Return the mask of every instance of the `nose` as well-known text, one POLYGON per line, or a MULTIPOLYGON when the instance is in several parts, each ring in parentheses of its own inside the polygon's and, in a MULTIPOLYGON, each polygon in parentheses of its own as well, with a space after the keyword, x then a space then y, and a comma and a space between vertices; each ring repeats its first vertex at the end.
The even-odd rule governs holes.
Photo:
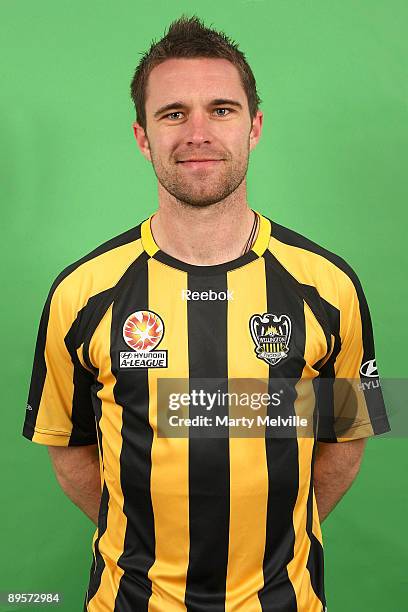
POLYGON ((211 128, 209 120, 205 112, 198 111, 190 113, 188 120, 185 124, 185 143, 191 145, 199 145, 212 142, 211 128))

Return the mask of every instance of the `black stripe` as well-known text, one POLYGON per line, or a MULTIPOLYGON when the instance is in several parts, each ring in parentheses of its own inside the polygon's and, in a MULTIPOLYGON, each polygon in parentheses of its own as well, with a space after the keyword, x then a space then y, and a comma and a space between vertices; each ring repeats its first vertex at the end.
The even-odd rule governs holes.
MULTIPOLYGON (((390 430, 390 426, 386 412, 381 386, 376 387, 369 390, 364 389, 366 404, 374 435, 384 433, 390 430)), ((363 352, 362 363, 363 364, 370 360, 375 358, 375 350, 372 323, 369 308, 361 285, 357 277, 354 278, 354 283, 358 298, 362 329, 363 352)), ((360 374, 360 382, 372 382, 372 378, 360 374)))
POLYGON ((37 337, 30 386, 28 396, 28 404, 31 409, 27 410, 23 428, 22 435, 31 440, 34 434, 34 429, 37 418, 40 403, 47 372, 45 357, 45 348, 51 301, 55 291, 61 282, 75 270, 84 263, 103 254, 110 250, 124 245, 130 242, 140 239, 140 231, 141 223, 139 225, 104 243, 85 256, 70 265, 63 270, 54 281, 48 294, 41 316, 37 337))
POLYGON ((80 363, 77 356, 75 356, 74 369, 73 383, 74 387, 72 406, 72 416, 71 414, 72 426, 71 435, 69 441, 69 446, 74 446, 90 444, 97 444, 97 437, 96 432, 92 398, 90 389, 94 382, 93 374, 85 370, 80 363))
POLYGON ((344 259, 325 248, 319 245, 313 241, 298 233, 275 222, 272 223, 272 230, 271 235, 279 241, 289 245, 294 246, 319 255, 323 257, 332 263, 349 276, 353 283, 358 283, 357 276, 351 267, 344 259))
POLYGON ((324 306, 324 300, 319 294, 315 287, 301 283, 285 268, 272 252, 268 251, 268 264, 285 282, 289 284, 292 288, 308 305, 320 325, 325 336, 327 348, 327 354, 329 352, 331 344, 331 331, 330 326, 324 306))
POLYGON ((98 591, 101 581, 102 574, 105 568, 105 562, 99 550, 99 541, 106 531, 107 525, 107 518, 109 503, 109 492, 105 482, 102 490, 101 501, 98 517, 98 537, 96 538, 94 547, 95 551, 95 559, 92 554, 92 563, 90 571, 88 589, 86 595, 86 600, 88 604, 98 591))
MULTIPOLYGON (((98 536, 94 544, 95 554, 95 559, 92 554, 92 564, 90 572, 90 576, 86 598, 88 602, 97 592, 99 588, 103 571, 105 567, 105 561, 99 551, 99 541, 106 531, 107 525, 107 515, 109 507, 109 492, 105 482, 101 493, 101 501, 98 514, 98 536)), ((103 466, 103 452, 102 433, 100 429, 100 421, 102 414, 102 403, 97 394, 103 387, 102 383, 96 380, 95 385, 94 401, 94 405, 96 424, 96 429, 100 452, 100 456, 103 466)), ((97 371, 96 378, 97 379, 99 375, 97 371)))
POLYGON ((96 383, 96 375, 85 369, 80 362, 77 354, 77 350, 84 341, 84 330, 83 321, 89 318, 87 314, 99 300, 100 295, 93 297, 82 310, 78 314, 76 319, 64 339, 65 344, 69 353, 74 366, 73 381, 73 395, 71 421, 72 421, 72 429, 69 442, 69 446, 81 445, 89 443, 97 444, 97 437, 92 388, 96 383))
POLYGON ((148 256, 144 252, 121 279, 113 306, 111 336, 111 350, 112 372, 116 379, 113 392, 116 404, 123 407, 122 444, 120 459, 121 486, 124 497, 123 511, 127 520, 123 551, 118 560, 118 566, 124 570, 119 586, 115 602, 114 612, 124 612, 130 610, 141 612, 147 612, 152 590, 152 583, 148 577, 148 573, 155 560, 155 537, 153 509, 151 495, 151 451, 153 439, 153 431, 149 422, 149 393, 147 368, 133 369, 125 373, 118 370, 118 351, 130 350, 123 339, 122 332, 124 323, 128 316, 136 311, 148 310, 148 256))
MULTIPOLYGON (((102 433, 100 429, 100 420, 102 416, 102 402, 97 393, 104 387, 98 380, 100 371, 92 366, 93 374, 89 372, 89 386, 80 393, 76 379, 75 371, 80 368, 79 372, 85 372, 78 359, 76 349, 84 343, 84 358, 89 368, 89 357, 86 359, 90 339, 100 321, 112 302, 112 291, 108 290, 93 296, 78 314, 77 318, 66 337, 65 342, 75 365, 74 376, 74 398, 72 410, 72 416, 73 428, 69 444, 71 445, 78 440, 79 433, 84 427, 83 423, 92 418, 95 431, 99 445, 100 458, 103 466, 103 450, 102 433), (89 401, 93 406, 88 406, 89 401)), ((105 567, 105 561, 99 551, 99 542, 107 527, 107 517, 109 502, 109 493, 105 481, 101 494, 101 501, 98 514, 98 535, 94 545, 95 558, 93 554, 88 587, 85 597, 84 609, 97 592, 99 588, 103 571, 105 567)), ((85 425, 90 428, 90 422, 85 425)))
MULTIPOLYGON (((342 258, 300 234, 277 223, 273 223, 272 228, 272 236, 283 243, 301 248, 322 256, 340 269, 349 277, 353 284, 358 298, 362 330, 363 354, 362 363, 375 358, 375 350, 372 323, 368 305, 360 282, 355 272, 349 264, 342 258)), ((389 431, 390 427, 385 408, 381 387, 379 386, 369 390, 364 390, 367 408, 373 429, 374 434, 380 434, 389 431)), ((360 382, 366 382, 373 379, 360 375, 360 382)), ((324 441, 333 441, 329 439, 324 441)))
MULTIPOLYGON (((292 519, 299 486, 298 446, 296 436, 296 427, 291 431, 287 428, 282 432, 267 429, 265 438, 268 476, 268 491, 265 550, 263 564, 264 584, 258 594, 263 612, 297 612, 296 596, 287 572, 287 564, 293 559, 295 536, 292 519)), ((304 357, 305 343, 305 325, 303 300, 294 289, 291 279, 276 271, 275 257, 267 250, 263 255, 265 262, 267 301, 267 312, 278 316, 285 314, 290 317, 292 324, 292 332, 288 357, 273 366, 269 364, 269 387, 268 392, 272 394, 278 391, 273 379, 279 379, 279 388, 284 387, 284 400, 279 407, 279 414, 284 417, 295 416, 294 401, 296 397, 295 383, 300 379, 305 363, 304 357)), ((276 408, 268 405, 268 416, 276 417, 276 408)))
POLYGON ((27 409, 23 426, 22 435, 31 440, 34 434, 34 428, 36 423, 47 371, 45 359, 45 347, 51 299, 54 290, 52 289, 47 299, 42 312, 38 330, 32 369, 31 379, 28 396, 27 409))
POLYGON ((113 302, 117 285, 101 292, 89 298, 85 306, 80 310, 74 323, 69 333, 65 339, 65 343, 71 355, 76 353, 76 349, 83 344, 83 358, 86 365, 93 372, 96 378, 98 371, 91 362, 89 356, 89 344, 95 332, 103 317, 113 302))
POLYGON ((320 370, 319 376, 312 381, 316 398, 316 405, 313 417, 314 432, 317 432, 317 414, 319 414, 319 440, 328 442, 337 440, 334 431, 334 420, 335 422, 333 393, 334 373, 334 364, 341 348, 340 331, 340 312, 320 295, 315 287, 301 283, 283 266, 271 252, 267 251, 266 256, 269 269, 274 271, 286 285, 292 289, 303 301, 307 303, 321 327, 326 339, 326 355, 312 367, 320 370), (331 334, 335 339, 333 351, 322 367, 319 363, 324 362, 331 348, 331 334), (327 379, 322 382, 321 378, 327 379))
POLYGON ((334 390, 335 372, 334 365, 339 353, 341 349, 340 326, 340 311, 328 302, 322 298, 322 303, 325 309, 332 333, 334 337, 334 345, 333 350, 329 358, 319 371, 319 376, 313 381, 316 395, 316 410, 319 415, 319 421, 317 439, 322 442, 337 442, 334 426, 336 419, 334 401, 334 390))
POLYGON ((313 490, 314 474, 315 456, 317 447, 317 443, 315 441, 313 450, 311 475, 309 493, 307 503, 307 509, 306 530, 310 540, 310 547, 307 565, 310 574, 311 584, 316 595, 320 600, 325 607, 326 605, 325 589, 324 580, 324 554, 323 547, 313 533, 312 529, 313 521, 313 490))
POLYGON ((320 359, 317 363, 313 364, 313 368, 319 369, 321 363, 324 362, 331 349, 331 327, 325 307, 327 303, 320 295, 315 287, 308 285, 299 283, 302 291, 302 296, 303 298, 310 308, 316 319, 319 323, 325 336, 327 349, 326 351, 326 355, 320 359))
MULTIPOLYGON (((230 491, 229 447, 228 430, 223 437, 206 437, 206 431, 194 428, 195 437, 190 428, 189 449, 189 510, 190 550, 186 584, 185 603, 188 612, 224 612, 228 556, 230 491)), ((195 389, 213 393, 219 389, 222 393, 228 390, 227 375, 227 301, 218 300, 210 301, 201 300, 195 301, 189 300, 187 304, 188 312, 188 337, 189 359, 190 393, 195 389), (221 380, 211 382, 212 378, 221 380)), ((192 291, 227 291, 227 278, 225 273, 207 279, 203 276, 188 275, 188 289, 192 291)), ((190 406, 190 416, 203 415, 203 408, 190 406)), ((228 407, 212 409, 212 414, 228 415, 228 407)), ((214 429, 208 434, 215 436, 214 429)))
MULTIPOLYGON (((99 373, 89 359, 89 344, 100 322, 112 303, 120 286, 120 282, 115 286, 91 297, 85 306, 79 312, 76 319, 64 340, 74 365, 74 375, 73 380, 74 388, 72 410, 72 430, 69 442, 70 446, 97 443, 93 406, 93 402, 100 403, 97 393, 101 386, 97 381, 99 373), (84 369, 78 358, 77 350, 83 343, 83 355, 85 363, 94 373, 84 369), (92 389, 92 385, 96 385, 96 389, 92 389)), ((137 260, 130 265, 136 265, 137 260)))

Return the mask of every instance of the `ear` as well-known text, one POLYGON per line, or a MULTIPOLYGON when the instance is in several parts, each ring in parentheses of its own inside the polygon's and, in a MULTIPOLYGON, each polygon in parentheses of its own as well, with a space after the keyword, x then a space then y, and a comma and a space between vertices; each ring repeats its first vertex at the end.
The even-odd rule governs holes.
POLYGON ((133 122, 132 126, 135 137, 140 150, 143 155, 147 160, 152 161, 151 158, 149 142, 147 137, 146 132, 142 126, 138 122, 133 122))
POLYGON ((263 119, 263 115, 262 111, 258 110, 256 115, 253 120, 252 124, 252 128, 250 134, 250 150, 254 149, 258 142, 260 138, 262 130, 263 119))

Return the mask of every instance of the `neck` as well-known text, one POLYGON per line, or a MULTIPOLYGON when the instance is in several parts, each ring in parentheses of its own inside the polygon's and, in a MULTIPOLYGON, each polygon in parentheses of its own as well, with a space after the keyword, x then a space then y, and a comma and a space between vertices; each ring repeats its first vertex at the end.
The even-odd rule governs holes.
POLYGON ((182 261, 195 265, 214 265, 230 261, 237 258, 242 254, 252 229, 254 220, 254 213, 248 205, 245 198, 229 198, 205 207, 187 205, 175 199, 167 197, 159 200, 159 206, 158 210, 151 219, 151 230, 156 243, 162 251, 182 261))

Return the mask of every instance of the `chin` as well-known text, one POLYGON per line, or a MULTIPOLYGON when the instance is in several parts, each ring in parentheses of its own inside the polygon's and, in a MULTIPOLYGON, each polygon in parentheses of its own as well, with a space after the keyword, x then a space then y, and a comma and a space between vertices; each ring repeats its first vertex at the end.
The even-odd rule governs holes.
POLYGON ((192 193, 186 194, 179 193, 174 195, 177 199, 195 207, 204 207, 213 205, 218 203, 225 199, 230 195, 231 191, 226 191, 226 192, 196 196, 196 198, 192 193))

